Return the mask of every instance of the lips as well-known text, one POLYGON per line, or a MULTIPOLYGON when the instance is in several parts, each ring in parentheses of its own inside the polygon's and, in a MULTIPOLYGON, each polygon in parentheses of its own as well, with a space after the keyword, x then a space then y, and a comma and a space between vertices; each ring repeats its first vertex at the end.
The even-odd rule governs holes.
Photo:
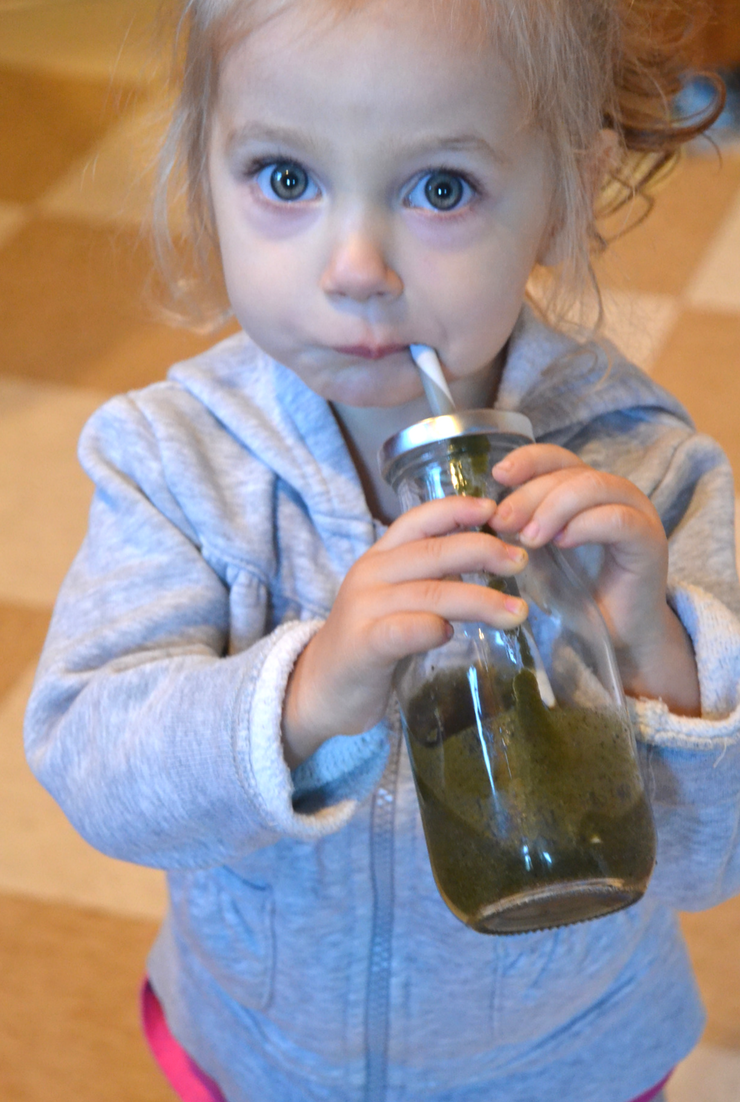
POLYGON ((408 351, 408 345, 404 344, 391 344, 387 345, 364 345, 342 346, 336 348, 335 351, 345 355, 371 360, 378 360, 400 352, 408 351))

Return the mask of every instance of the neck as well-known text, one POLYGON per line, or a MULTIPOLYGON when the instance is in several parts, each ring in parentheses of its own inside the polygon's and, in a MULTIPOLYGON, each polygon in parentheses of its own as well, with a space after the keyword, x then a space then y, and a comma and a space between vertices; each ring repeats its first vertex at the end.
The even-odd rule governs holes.
MULTIPOLYGON (((395 494, 382 478, 378 469, 377 457, 379 449, 390 436, 431 415, 425 397, 421 396, 405 404, 394 407, 356 407, 334 402, 331 405, 341 429, 361 481, 368 505, 372 515, 388 524, 400 514, 400 507, 395 494)), ((483 374, 451 384, 451 392, 459 409, 487 408, 494 403, 504 363, 503 351, 483 374)))
POLYGON ((390 436, 431 414, 424 398, 397 407, 385 408, 354 407, 332 402, 332 407, 341 429, 361 481, 371 514, 385 523, 389 523, 399 515, 400 507, 395 494, 382 478, 378 468, 377 457, 380 447, 390 436))

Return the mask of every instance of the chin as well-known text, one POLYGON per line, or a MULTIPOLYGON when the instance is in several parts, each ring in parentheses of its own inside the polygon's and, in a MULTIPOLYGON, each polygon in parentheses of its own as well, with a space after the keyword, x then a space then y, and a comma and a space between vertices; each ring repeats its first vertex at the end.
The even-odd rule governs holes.
POLYGON ((350 387, 336 388, 337 392, 332 394, 328 399, 344 405, 360 408, 396 408, 407 404, 423 397, 423 390, 418 386, 386 388, 377 386, 377 381, 374 386, 350 387))
POLYGON ((367 364, 362 364, 345 374, 344 378, 336 380, 328 399, 350 406, 369 408, 396 408, 423 397, 423 390, 415 367, 410 368, 405 364, 385 367, 379 370, 377 363, 368 370, 367 364))

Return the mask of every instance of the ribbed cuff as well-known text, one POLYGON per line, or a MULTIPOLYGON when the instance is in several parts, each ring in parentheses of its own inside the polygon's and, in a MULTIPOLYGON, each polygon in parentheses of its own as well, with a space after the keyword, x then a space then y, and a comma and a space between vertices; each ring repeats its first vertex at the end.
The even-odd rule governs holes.
MULTIPOLYGON (((250 680, 248 713, 240 720, 237 738, 237 753, 242 759, 242 771, 269 827, 282 835, 306 841, 324 836, 337 830, 350 820, 357 806, 359 796, 344 792, 334 801, 322 800, 310 809, 298 799, 294 800, 295 792, 294 779, 285 761, 282 737, 282 711, 287 684, 296 660, 324 621, 314 620, 287 623, 272 634, 263 662, 250 680)), ((372 731, 356 746, 349 747, 342 744, 357 741, 353 739, 331 739, 303 765, 302 791, 328 785, 342 774, 348 775, 371 753, 372 731)), ((359 782, 354 786, 359 793, 365 786, 359 782)))

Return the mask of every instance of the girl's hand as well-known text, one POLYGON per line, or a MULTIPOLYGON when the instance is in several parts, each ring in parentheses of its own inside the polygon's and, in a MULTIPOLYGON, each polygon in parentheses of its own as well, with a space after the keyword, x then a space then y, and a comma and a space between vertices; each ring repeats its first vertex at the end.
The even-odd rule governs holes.
POLYGON ((525 602, 492 589, 459 580, 461 573, 488 572, 504 576, 515 575, 527 562, 526 552, 484 532, 462 530, 489 524, 497 506, 491 500, 468 497, 451 497, 419 505, 395 520, 383 537, 351 567, 342 584, 328 619, 299 657, 288 685, 283 713, 283 736, 287 763, 293 768, 332 735, 360 733, 377 723, 386 712, 395 666, 400 659, 441 645, 451 637, 451 620, 482 621, 499 628, 511 628, 523 622, 528 611, 525 602))
POLYGON ((550 542, 563 549, 594 543, 605 547, 605 558, 594 596, 605 620, 614 645, 625 689, 630 695, 660 698, 677 713, 698 714, 700 702, 696 666, 689 638, 666 601, 668 546, 661 520, 649 499, 630 480, 590 468, 572 453, 557 446, 536 444, 521 447, 492 469, 496 480, 514 490, 499 506, 489 525, 503 537, 518 535, 522 544, 533 549, 550 542))

